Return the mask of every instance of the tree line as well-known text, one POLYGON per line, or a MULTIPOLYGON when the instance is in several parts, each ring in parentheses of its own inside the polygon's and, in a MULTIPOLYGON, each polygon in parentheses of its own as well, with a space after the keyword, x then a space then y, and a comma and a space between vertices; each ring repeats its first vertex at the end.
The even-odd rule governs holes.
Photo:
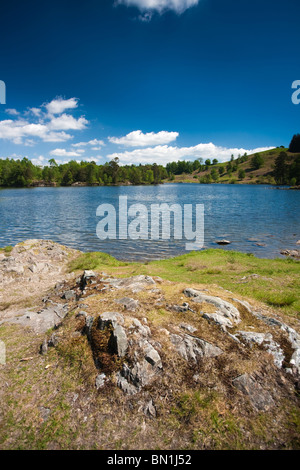
POLYGON ((20 160, 7 159, 0 159, 0 186, 5 187, 28 187, 40 184, 69 186, 73 184, 102 185, 131 184, 135 185, 142 184, 158 184, 168 177, 166 169, 161 165, 153 164, 120 166, 118 159, 114 159, 102 165, 98 165, 94 162, 81 162, 73 161, 63 164, 59 164, 53 159, 49 160, 48 165, 43 167, 33 164, 27 157, 20 160))
MULTIPOLYGON (((130 184, 134 185, 145 184, 158 184, 167 179, 171 181, 175 179, 175 175, 194 174, 194 178, 198 178, 197 174, 210 169, 207 174, 199 178, 200 183, 206 183, 217 182, 222 175, 227 174, 231 177, 233 172, 238 172, 238 178, 241 180, 245 178, 245 170, 238 166, 249 159, 247 153, 236 158, 232 155, 230 161, 220 165, 217 159, 207 159, 199 158, 193 161, 180 160, 176 162, 170 162, 166 166, 155 164, 145 164, 120 166, 118 157, 102 165, 95 162, 73 161, 59 165, 54 159, 50 159, 45 167, 33 164, 27 157, 20 160, 8 159, 0 159, 0 187, 28 187, 40 184, 69 186, 74 184, 105 185, 130 184)), ((293 157, 282 150, 275 160, 272 176, 277 184, 300 185, 300 154, 293 157)), ((262 155, 256 154, 251 157, 250 168, 255 171, 264 165, 264 159, 262 155)), ((300 134, 295 134, 292 139, 289 148, 289 153, 300 153, 300 134)))

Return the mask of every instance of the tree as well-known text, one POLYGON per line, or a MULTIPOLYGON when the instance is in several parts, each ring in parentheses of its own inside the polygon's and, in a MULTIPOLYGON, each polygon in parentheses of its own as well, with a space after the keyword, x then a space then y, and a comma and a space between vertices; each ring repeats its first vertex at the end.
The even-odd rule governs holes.
POLYGON ((274 172, 273 172, 275 180, 277 184, 282 184, 286 183, 287 177, 287 173, 288 169, 286 163, 287 155, 285 152, 281 152, 275 160, 275 165, 274 172))
POLYGON ((291 153, 295 153, 300 152, 300 134, 295 134, 292 139, 289 146, 289 150, 291 153))
POLYGON ((109 162, 110 171, 110 175, 112 179, 112 181, 115 185, 117 182, 117 180, 119 168, 119 159, 120 158, 116 157, 114 159, 109 162))
POLYGON ((218 164, 218 160, 215 158, 214 160, 213 158, 212 164, 214 165, 218 164))
POLYGON ((245 175, 245 170, 241 169, 240 168, 238 175, 238 176, 240 180, 244 179, 246 174, 245 175))
POLYGON ((211 177, 214 182, 217 182, 219 178, 219 175, 216 168, 212 168, 211 173, 211 177))
POLYGON ((211 160, 209 159, 208 159, 205 161, 205 165, 208 166, 212 165, 211 164, 211 160))
POLYGON ((251 162, 251 167, 252 169, 257 170, 263 166, 264 162, 264 160, 262 156, 258 153, 257 153, 252 157, 251 162))

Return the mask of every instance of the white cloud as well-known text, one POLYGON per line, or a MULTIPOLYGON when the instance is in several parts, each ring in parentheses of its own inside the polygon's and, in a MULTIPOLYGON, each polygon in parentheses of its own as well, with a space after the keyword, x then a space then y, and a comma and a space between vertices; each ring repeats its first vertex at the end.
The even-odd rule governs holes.
POLYGON ((142 146, 142 147, 146 146, 159 145, 167 144, 173 141, 178 137, 179 133, 175 132, 161 131, 157 133, 152 132, 144 134, 141 130, 137 130, 132 132, 121 138, 111 137, 108 138, 111 143, 112 143, 129 147, 138 147, 142 146))
POLYGON ((75 151, 67 151, 66 149, 62 149, 58 148, 56 149, 51 151, 50 154, 51 156, 60 157, 79 157, 81 156, 81 152, 75 151))
POLYGON ((73 136, 64 132, 48 132, 43 139, 44 142, 64 142, 68 140, 73 138, 73 136))
POLYGON ((40 166, 44 166, 44 165, 46 161, 45 157, 41 155, 37 158, 35 158, 31 159, 32 163, 35 165, 40 166))
POLYGON ((23 139, 28 137, 32 139, 34 137, 42 139, 45 142, 60 142, 68 140, 73 137, 65 132, 54 132, 49 130, 49 123, 32 123, 26 120, 19 119, 17 120, 6 120, 0 121, 0 139, 3 139, 11 141, 16 144, 23 144, 23 139))
MULTIPOLYGON (((129 7, 132 6, 139 8, 140 11, 145 12, 151 12, 155 11, 161 14, 168 10, 172 10, 178 14, 182 13, 189 8, 194 6, 198 4, 200 0, 117 0, 115 4, 119 5, 123 4, 129 7)), ((148 14, 148 21, 150 18, 148 14)))
POLYGON ((148 164, 155 163, 165 165, 170 162, 181 160, 194 160, 201 157, 205 160, 209 158, 211 160, 215 158, 220 162, 229 161, 232 154, 236 157, 240 154, 242 155, 246 152, 250 154, 270 149, 275 147, 266 147, 253 149, 233 148, 228 148, 214 145, 213 143, 200 144, 190 147, 175 147, 164 145, 160 145, 153 148, 148 148, 138 149, 107 155, 107 159, 119 158, 120 164, 148 164))
POLYGON ((78 147, 89 146, 87 145, 93 146, 97 145, 100 146, 96 148, 96 150, 99 150, 101 145, 102 146, 104 146, 105 145, 103 141, 101 140, 94 139, 87 142, 81 142, 72 144, 72 146, 77 148, 78 147))
POLYGON ((48 125, 49 129, 54 130, 81 130, 85 129, 88 123, 88 121, 83 117, 81 117, 77 119, 75 118, 71 115, 66 114, 62 114, 62 115, 56 118, 52 118, 49 124, 48 125))
MULTIPOLYGON (((68 100, 58 98, 43 106, 47 108, 48 114, 42 111, 41 107, 37 108, 29 108, 24 112, 22 118, 16 109, 7 109, 6 112, 12 116, 18 116, 17 120, 8 119, 0 121, 0 139, 4 139, 21 146, 25 140, 25 145, 33 146, 35 143, 33 139, 38 138, 45 142, 64 142, 74 137, 65 131, 76 131, 85 129, 89 123, 83 115, 77 119, 70 115, 62 112, 66 109, 76 108, 78 100, 75 97, 68 100)), ((100 145, 102 141, 95 140, 91 143, 100 145)))
POLYGON ((42 111, 41 110, 40 108, 32 107, 34 108, 29 108, 29 112, 30 112, 35 116, 40 116, 42 111))
MULTIPOLYGON (((76 98, 71 98, 66 100, 60 97, 59 97, 44 105, 46 108, 49 114, 53 115, 62 113, 67 109, 73 109, 77 108, 78 104, 78 99, 76 98)), ((34 109, 36 108, 31 108, 34 109)))
POLYGON ((6 109, 5 112, 10 115, 13 116, 18 116, 20 113, 15 109, 6 109))

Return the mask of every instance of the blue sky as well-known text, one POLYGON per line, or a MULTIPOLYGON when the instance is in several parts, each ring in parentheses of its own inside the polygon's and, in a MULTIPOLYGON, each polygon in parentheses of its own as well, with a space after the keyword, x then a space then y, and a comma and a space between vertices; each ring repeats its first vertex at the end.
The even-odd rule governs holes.
POLYGON ((231 155, 257 149, 289 144, 293 134, 300 132, 300 106, 292 103, 292 83, 300 78, 300 63, 299 56, 300 30, 299 26, 300 0, 85 0, 52 0, 48 2, 12 0, 1 4, 0 55, 0 79, 6 83, 6 105, 0 104, 0 158, 26 156, 38 164, 45 164, 51 157, 60 162, 71 160, 93 160, 103 163, 116 156, 124 163, 166 163, 177 159, 216 158, 225 162, 231 155))

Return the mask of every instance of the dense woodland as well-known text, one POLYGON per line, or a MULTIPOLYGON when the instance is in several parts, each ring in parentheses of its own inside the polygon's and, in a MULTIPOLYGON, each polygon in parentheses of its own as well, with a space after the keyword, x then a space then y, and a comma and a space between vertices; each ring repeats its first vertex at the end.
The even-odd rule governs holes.
MULTIPOLYGON (((232 155, 230 162, 219 164, 217 159, 212 160, 200 158, 194 161, 181 161, 169 163, 165 166, 155 164, 119 166, 118 158, 99 166, 94 162, 81 162, 73 161, 63 164, 59 164, 53 159, 49 160, 48 165, 43 167, 34 165, 29 159, 25 158, 21 160, 7 159, 0 159, 0 187, 26 187, 40 185, 56 185, 68 186, 76 184, 99 185, 106 185, 129 184, 135 185, 144 184, 158 184, 166 180, 171 181, 175 179, 175 175, 192 174, 194 178, 198 178, 200 183, 206 183, 217 182, 222 175, 226 174, 230 176, 235 172, 241 181, 245 176, 245 170, 238 167, 243 163, 249 161, 249 171, 255 171, 264 166, 264 155, 258 153, 252 156, 245 154, 235 159, 232 155), (199 173, 204 171, 208 172, 200 178, 199 173)), ((274 163, 270 176, 276 184, 300 185, 300 134, 296 134, 292 140, 287 153, 284 148, 274 156, 274 163)))

